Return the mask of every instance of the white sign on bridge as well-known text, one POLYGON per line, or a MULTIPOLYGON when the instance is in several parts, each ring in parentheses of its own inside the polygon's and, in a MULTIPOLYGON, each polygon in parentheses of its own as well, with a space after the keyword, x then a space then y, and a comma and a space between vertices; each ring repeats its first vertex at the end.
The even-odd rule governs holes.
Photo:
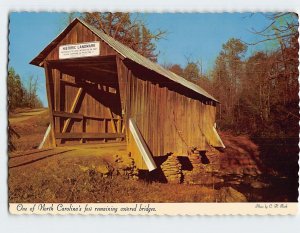
POLYGON ((59 59, 78 58, 82 57, 99 56, 100 54, 100 42, 88 42, 84 43, 72 44, 63 45, 59 46, 59 59))

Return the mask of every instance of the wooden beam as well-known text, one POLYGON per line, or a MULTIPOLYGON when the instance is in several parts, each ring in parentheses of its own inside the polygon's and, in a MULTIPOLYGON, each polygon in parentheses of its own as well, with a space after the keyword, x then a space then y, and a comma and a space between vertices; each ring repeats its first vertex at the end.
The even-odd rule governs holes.
MULTIPOLYGON (((116 133, 117 131, 117 129, 114 121, 115 120, 111 120, 111 124, 113 129, 113 132, 116 133)), ((109 113, 111 117, 111 119, 113 119, 113 114, 110 108, 107 109, 109 109, 109 113)))
POLYGON ((48 62, 54 65, 57 64, 73 64, 71 63, 78 64, 89 64, 93 63, 98 64, 107 63, 112 64, 110 63, 115 63, 116 57, 116 55, 108 55, 106 56, 101 56, 89 57, 75 58, 56 60, 48 60, 48 62))
POLYGON ((124 134, 116 133, 56 133, 56 138, 61 139, 109 139, 124 138, 125 136, 124 134))
POLYGON ((117 125, 117 131, 118 133, 121 132, 121 129, 122 125, 121 127, 122 123, 122 120, 120 116, 118 116, 117 125))
MULTIPOLYGON (((79 88, 74 100, 69 113, 74 113, 75 110, 78 102, 83 91, 83 88, 81 87, 79 88)), ((67 129, 70 123, 71 118, 68 118, 64 124, 64 126, 62 132, 62 133, 66 132, 67 129)))
MULTIPOLYGON (((118 118, 114 118, 104 117, 89 115, 83 115, 84 118, 90 119, 105 120, 118 120, 118 118)), ((122 119, 121 120, 122 122, 122 119)))
MULTIPOLYGON (((46 89, 47 93, 48 105, 50 116, 50 132, 53 139, 52 146, 54 147, 58 146, 56 144, 55 135, 54 137, 55 133, 53 114, 53 107, 51 94, 50 83, 50 77, 52 80, 52 71, 47 61, 45 61, 44 64, 45 75, 46 81, 46 89)), ((52 83, 53 85, 53 82, 52 83)))
POLYGON ((75 113, 71 113, 59 111, 54 111, 53 114, 54 117, 70 118, 73 119, 80 119, 82 120, 84 116, 81 114, 75 113))
POLYGON ((113 76, 117 74, 117 72, 113 70, 115 69, 114 67, 110 68, 98 67, 93 66, 87 67, 88 66, 83 67, 75 66, 60 66, 56 65, 56 68, 64 72, 65 73, 73 74, 74 75, 79 74, 84 75, 88 72, 89 73, 95 74, 96 73, 104 73, 107 75, 113 76))
POLYGON ((118 121, 120 122, 124 120, 120 118, 114 118, 104 117, 89 115, 85 115, 77 113, 72 113, 60 111, 53 111, 53 116, 56 117, 60 117, 76 119, 81 119, 85 118, 90 119, 103 120, 114 121, 118 121))
MULTIPOLYGON (((55 99, 54 106, 54 111, 61 111, 61 86, 60 82, 62 74, 59 70, 54 70, 54 80, 53 80, 55 84, 54 87, 54 101, 55 99)), ((61 127, 61 122, 59 118, 54 118, 55 126, 58 130, 56 131, 60 131, 61 127)))
MULTIPOLYGON (((86 120, 84 117, 82 120, 82 133, 85 133, 86 129, 86 120)), ((82 138, 81 137, 80 143, 85 143, 86 140, 82 138)))
POLYGON ((117 92, 118 92, 120 96, 121 106, 122 109, 125 109, 126 99, 126 94, 127 76, 128 70, 126 66, 124 65, 122 60, 120 58, 116 57, 117 73, 118 83, 117 88, 117 92))
POLYGON ((78 87, 78 84, 74 82, 68 81, 70 80, 65 80, 61 79, 61 83, 65 84, 63 85, 68 85, 76 87, 78 87))
MULTIPOLYGON (((109 63, 105 63, 87 62, 83 63, 69 62, 68 60, 68 63, 61 62, 63 60, 59 60, 61 61, 56 63, 52 63, 54 68, 73 68, 77 69, 82 68, 89 68, 87 69, 94 68, 112 68, 116 67, 115 63, 111 62, 109 63)), ((110 72, 110 69, 109 70, 110 72)))
POLYGON ((127 115, 125 110, 126 108, 126 102, 127 80, 128 70, 126 66, 124 65, 121 57, 116 56, 117 74, 118 79, 117 92, 119 94, 121 105, 121 119, 122 120, 118 121, 118 132, 124 133, 125 127, 125 123, 124 121, 122 122, 123 119, 127 119, 127 115))
POLYGON ((115 71, 114 72, 114 68, 110 70, 110 69, 101 68, 101 66, 99 67, 92 67, 90 68, 92 71, 101 72, 107 73, 115 75, 118 73, 115 71))

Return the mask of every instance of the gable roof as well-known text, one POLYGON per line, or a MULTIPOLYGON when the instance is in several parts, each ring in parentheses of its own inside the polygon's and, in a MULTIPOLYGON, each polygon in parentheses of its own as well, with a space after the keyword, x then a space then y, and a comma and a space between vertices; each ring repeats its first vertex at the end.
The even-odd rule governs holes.
POLYGON ((140 65, 161 75, 199 94, 203 96, 216 102, 219 102, 214 97, 209 94, 203 89, 197 85, 193 83, 188 81, 182 77, 164 68, 158 64, 151 61, 128 47, 101 31, 92 26, 80 19, 78 17, 72 21, 68 27, 51 42, 41 53, 30 62, 30 64, 40 66, 41 63, 49 53, 59 42, 73 27, 78 21, 85 26, 122 56, 126 59, 128 59, 140 65))

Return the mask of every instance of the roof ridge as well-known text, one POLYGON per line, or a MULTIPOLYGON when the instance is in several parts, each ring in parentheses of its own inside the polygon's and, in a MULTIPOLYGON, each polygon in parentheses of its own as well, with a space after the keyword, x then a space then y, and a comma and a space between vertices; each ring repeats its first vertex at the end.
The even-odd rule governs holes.
POLYGON ((30 63, 36 65, 40 66, 40 62, 45 58, 44 54, 51 50, 58 42, 64 35, 67 31, 72 29, 71 28, 76 24, 76 20, 82 24, 90 30, 101 39, 115 50, 121 55, 126 58, 138 64, 171 80, 199 94, 203 96, 216 102, 220 102, 217 100, 207 92, 203 88, 196 84, 191 82, 169 70, 143 56, 127 46, 118 41, 104 32, 100 30, 89 24, 80 18, 76 17, 58 36, 54 38, 51 43, 42 50, 30 63))
MULTIPOLYGON (((139 57, 139 59, 144 60, 151 63, 155 66, 157 66, 157 68, 162 69, 162 71, 170 74, 173 76, 177 77, 177 79, 181 79, 182 80, 175 80, 169 76, 162 74, 161 73, 154 70, 152 70, 172 80, 173 81, 177 82, 179 81, 180 84, 185 86, 190 89, 194 90, 195 89, 199 89, 201 90, 195 92, 199 92, 200 91, 203 93, 199 93, 217 102, 218 102, 215 98, 208 93, 203 88, 196 84, 187 80, 181 76, 163 67, 159 64, 150 60, 147 58, 138 53, 129 47, 123 44, 109 35, 102 31, 98 29, 79 18, 77 18, 79 21, 91 30, 97 35, 101 37, 101 36, 108 37, 107 39, 101 38, 102 39, 112 47, 119 53, 126 58, 128 58, 131 60, 127 55, 123 53, 113 46, 113 45, 110 40, 113 40, 114 43, 118 43, 120 47, 121 46, 125 47, 127 49, 132 53, 139 57), (190 86, 194 88, 187 87, 190 86)), ((135 62, 143 66, 145 66, 144 65, 134 60, 134 62, 135 62)), ((145 67, 148 68, 149 70, 149 67, 145 67)))

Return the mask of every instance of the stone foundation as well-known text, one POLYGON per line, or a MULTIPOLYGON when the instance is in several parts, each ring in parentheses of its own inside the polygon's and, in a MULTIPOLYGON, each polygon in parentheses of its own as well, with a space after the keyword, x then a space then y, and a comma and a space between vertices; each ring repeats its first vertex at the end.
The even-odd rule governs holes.
POLYGON ((260 174, 259 163, 250 157, 253 155, 243 152, 245 151, 238 151, 241 153, 230 153, 230 150, 223 152, 225 153, 219 151, 211 147, 209 151, 200 151, 194 150, 188 155, 184 156, 172 155, 168 157, 166 161, 162 163, 161 168, 166 178, 169 183, 175 183, 196 184, 210 186, 214 188, 217 185, 224 183, 224 179, 231 179, 226 183, 235 184, 240 184, 244 176, 256 176, 260 174))
POLYGON ((177 184, 182 182, 182 174, 181 165, 176 155, 171 154, 173 155, 168 156, 167 160, 161 165, 161 168, 164 175, 168 183, 177 183, 177 184))

